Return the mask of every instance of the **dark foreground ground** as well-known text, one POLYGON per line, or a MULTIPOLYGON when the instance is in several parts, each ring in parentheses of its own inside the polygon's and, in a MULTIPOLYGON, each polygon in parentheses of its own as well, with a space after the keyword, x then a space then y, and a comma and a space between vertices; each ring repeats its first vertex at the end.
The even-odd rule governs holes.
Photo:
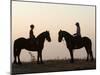
POLYGON ((96 61, 95 60, 91 62, 92 61, 80 60, 75 60, 75 62, 74 63, 70 63, 69 60, 65 61, 66 60, 47 60, 49 61, 44 61, 44 64, 38 64, 30 62, 31 63, 24 63, 21 65, 16 64, 12 64, 12 75, 18 74, 22 74, 35 73, 51 72, 64 71, 70 71, 79 70, 83 70, 96 69, 96 61))

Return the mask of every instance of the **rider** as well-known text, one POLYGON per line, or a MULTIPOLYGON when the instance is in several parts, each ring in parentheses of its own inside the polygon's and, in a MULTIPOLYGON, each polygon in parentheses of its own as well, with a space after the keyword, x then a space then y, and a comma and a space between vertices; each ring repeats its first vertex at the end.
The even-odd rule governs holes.
POLYGON ((80 26, 78 22, 75 23, 77 24, 75 24, 77 28, 77 30, 75 34, 74 33, 74 37, 81 37, 81 33, 80 26))
POLYGON ((35 37, 33 33, 34 25, 32 24, 30 25, 31 31, 30 29, 29 35, 30 39, 35 39, 35 37))
POLYGON ((35 44, 35 40, 36 40, 33 32, 34 26, 33 24, 30 25, 31 31, 30 29, 29 35, 31 47, 33 50, 33 44, 35 44))
POLYGON ((81 32, 79 22, 75 22, 77 23, 75 24, 77 28, 76 33, 74 35, 75 40, 74 43, 78 45, 80 44, 81 38, 81 32), (77 41, 77 42, 76 43, 76 41, 77 41))

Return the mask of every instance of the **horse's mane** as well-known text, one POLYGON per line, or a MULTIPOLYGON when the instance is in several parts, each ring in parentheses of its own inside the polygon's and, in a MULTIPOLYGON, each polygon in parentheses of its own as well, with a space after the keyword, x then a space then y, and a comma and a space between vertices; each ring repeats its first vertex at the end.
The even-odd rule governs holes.
POLYGON ((41 33, 35 38, 39 38, 47 31, 45 31, 41 33))
POLYGON ((64 34, 70 37, 73 37, 71 34, 66 31, 62 31, 64 34))

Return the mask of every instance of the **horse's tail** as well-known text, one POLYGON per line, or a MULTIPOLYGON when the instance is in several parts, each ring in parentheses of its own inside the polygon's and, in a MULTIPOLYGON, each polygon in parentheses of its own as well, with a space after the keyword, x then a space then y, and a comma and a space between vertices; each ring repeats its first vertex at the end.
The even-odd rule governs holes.
POLYGON ((15 59, 17 54, 15 53, 17 53, 16 42, 15 40, 13 48, 13 50, 14 57, 15 59))
POLYGON ((90 54, 91 60, 93 60, 93 56, 92 47, 92 41, 90 40, 91 41, 90 44, 91 42, 90 47, 90 54))
POLYGON ((90 39, 90 43, 89 48, 90 46, 89 52, 91 60, 92 61, 93 61, 93 57, 92 46, 92 41, 90 39))
POLYGON ((87 38, 89 37, 84 37, 85 46, 87 50, 87 51, 89 54, 91 58, 91 60, 93 60, 93 56, 92 47, 92 43, 91 39, 87 38))
POLYGON ((14 60, 15 65, 17 62, 16 61, 16 57, 17 53, 16 50, 17 52, 16 43, 14 40, 13 50, 14 60))

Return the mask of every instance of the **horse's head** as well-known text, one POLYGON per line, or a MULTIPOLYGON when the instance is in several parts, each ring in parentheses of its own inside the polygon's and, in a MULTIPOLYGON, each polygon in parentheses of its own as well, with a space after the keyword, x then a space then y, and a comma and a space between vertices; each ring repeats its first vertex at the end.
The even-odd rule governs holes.
POLYGON ((58 34, 59 36, 58 37, 58 41, 61 42, 63 37, 63 31, 61 29, 58 34))
POLYGON ((68 41, 72 40, 73 36, 69 33, 65 31, 60 30, 58 34, 59 36, 58 37, 58 41, 61 42, 64 36, 64 38, 67 42, 68 41))
POLYGON ((47 41, 51 42, 51 39, 49 31, 47 31, 44 33, 46 40, 49 40, 47 41))

